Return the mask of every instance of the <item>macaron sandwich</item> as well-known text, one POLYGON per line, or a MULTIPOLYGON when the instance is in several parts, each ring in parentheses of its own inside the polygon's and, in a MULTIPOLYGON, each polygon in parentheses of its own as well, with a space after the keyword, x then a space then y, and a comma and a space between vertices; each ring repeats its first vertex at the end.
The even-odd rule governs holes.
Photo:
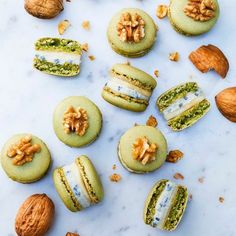
POLYGON ((205 97, 203 91, 198 87, 197 83, 193 82, 186 82, 188 83, 181 84, 169 90, 161 95, 157 100, 157 105, 161 113, 163 113, 164 117, 167 121, 170 128, 174 131, 180 131, 191 126, 204 116, 209 111, 210 107, 210 103, 205 97))
POLYGON ((36 41, 35 46, 35 51, 34 66, 37 70, 53 75, 68 77, 77 75, 80 71, 81 58, 82 52, 81 45, 76 41, 68 39, 50 38, 41 38, 36 41))
POLYGON ((202 34, 207 32, 211 30, 216 23, 219 16, 219 6, 217 0, 171 0, 169 7, 168 17, 174 29, 178 32, 184 35, 189 36, 194 36, 202 34))
POLYGON ((73 212, 80 211, 102 201, 104 193, 102 184, 94 166, 87 156, 83 155, 75 159, 75 160, 72 164, 61 167, 54 170, 53 177, 55 187, 60 197, 68 209, 73 212))
POLYGON ((144 111, 147 107, 149 103, 149 100, 152 94, 152 92, 155 88, 157 84, 156 80, 148 74, 143 71, 136 68, 127 64, 117 64, 113 66, 110 72, 111 78, 105 85, 102 92, 102 97, 108 102, 116 106, 124 109, 133 111, 138 112, 144 111))
POLYGON ((159 180, 154 186, 150 192, 147 198, 144 209, 144 222, 149 225, 156 228, 163 230, 171 231, 175 230, 179 223, 185 211, 187 205, 188 199, 188 193, 187 188, 181 185, 178 185, 168 180, 159 180))
POLYGON ((144 55, 150 51, 155 42, 156 38, 157 31, 157 27, 152 18, 145 12, 139 9, 133 8, 124 8, 114 16, 110 22, 107 33, 108 40, 113 50, 119 54, 128 57, 140 57, 144 55))

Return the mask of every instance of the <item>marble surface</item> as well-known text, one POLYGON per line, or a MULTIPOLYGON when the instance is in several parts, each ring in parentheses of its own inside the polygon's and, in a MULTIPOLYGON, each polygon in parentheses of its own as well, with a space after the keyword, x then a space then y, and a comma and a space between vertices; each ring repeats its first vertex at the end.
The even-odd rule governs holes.
POLYGON ((63 236, 67 231, 78 232, 82 236, 152 236, 156 235, 191 236, 207 235, 212 236, 235 236, 236 232, 234 221, 236 217, 235 154, 236 127, 222 116, 215 107, 214 96, 222 89, 235 85, 236 71, 234 66, 236 51, 235 43, 236 33, 234 0, 220 1, 221 16, 216 26, 211 32, 200 37, 188 38, 177 34, 171 27, 167 19, 159 20, 155 17, 156 6, 161 3, 169 4, 167 0, 145 0, 141 1, 133 0, 73 0, 65 3, 65 11, 53 20, 39 20, 27 14, 23 7, 23 1, 0 0, 0 61, 1 75, 0 98, 0 147, 13 134, 21 132, 30 132, 40 137, 47 143, 53 157, 53 165, 46 177, 36 183, 25 185, 11 181, 0 168, 0 236, 14 236, 14 218, 21 203, 32 194, 45 192, 52 198, 56 207, 56 216, 53 226, 47 235, 52 236, 63 236), (102 88, 108 77, 108 69, 116 62, 127 62, 127 59, 115 54, 110 48, 106 39, 106 30, 109 20, 115 12, 124 7, 138 7, 148 12, 155 20, 159 28, 158 39, 154 49, 143 58, 129 60, 132 64, 152 74, 155 69, 159 69, 158 86, 151 99, 149 108, 144 113, 138 114, 119 109, 108 104, 100 96, 102 88), (135 123, 144 124, 149 115, 155 115, 159 122, 159 127, 168 140, 169 149, 180 149, 185 153, 184 159, 176 164, 166 164, 160 169, 152 174, 142 175, 129 174, 120 164, 117 158, 116 150, 119 137, 135 123), (56 167, 72 162, 74 158, 82 153, 90 156, 101 176, 105 191, 105 199, 101 204, 79 213, 71 213, 64 207, 54 188, 52 180, 52 170, 56 167), (97 141, 88 147, 79 149, 67 147, 56 138, 52 126, 52 116, 55 106, 64 98, 71 95, 85 95, 94 101, 101 108, 104 118, 104 125, 101 135, 97 141), (89 55, 94 55, 97 59, 92 62, 84 54, 80 76, 73 79, 62 79, 43 74, 32 68, 33 46, 35 39, 44 36, 58 36, 57 27, 58 21, 68 19, 72 25, 63 36, 89 43, 89 55), (176 172, 182 173, 185 179, 177 182, 186 185, 193 196, 181 223, 176 231, 171 233, 163 232, 143 224, 142 213, 145 199, 150 189, 156 181, 162 178, 172 179, 176 172), (194 80, 198 82, 212 103, 212 109, 206 117, 193 127, 177 134, 170 131, 155 107, 156 97, 170 87, 182 82, 194 80), (188 59, 188 54, 200 45, 209 43, 217 45, 225 52, 232 66, 227 77, 224 81, 214 72, 202 74, 194 68, 188 59), (111 169, 113 164, 117 165, 116 173, 122 174, 122 181, 118 183, 110 183, 109 176, 115 172, 111 169), (180 61, 175 63, 168 60, 168 54, 174 51, 180 52, 180 61), (80 25, 85 20, 91 21, 91 30, 87 32, 80 25), (221 196, 226 199, 223 204, 217 199, 221 196), (205 178, 203 184, 197 180, 201 177, 205 178))

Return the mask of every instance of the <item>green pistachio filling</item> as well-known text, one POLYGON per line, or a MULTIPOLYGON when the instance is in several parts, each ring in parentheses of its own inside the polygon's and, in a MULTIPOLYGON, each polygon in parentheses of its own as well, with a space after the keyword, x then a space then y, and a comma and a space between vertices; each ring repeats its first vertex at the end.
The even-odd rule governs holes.
POLYGON ((164 227, 165 230, 173 230, 176 228, 182 217, 187 204, 188 194, 186 188, 182 187, 183 186, 178 186, 178 188, 176 196, 174 201, 171 206, 171 209, 166 220, 164 227))
POLYGON ((150 200, 149 201, 148 206, 147 204, 145 223, 150 225, 152 222, 156 211, 155 209, 158 199, 160 196, 165 187, 168 180, 165 180, 159 183, 159 184, 153 192, 150 200))
POLYGON ((58 51, 72 53, 77 53, 81 55, 82 53, 81 45, 76 41, 68 39, 50 38, 42 38, 38 40, 37 40, 35 44, 35 49, 38 50, 54 51, 58 51))
POLYGON ((190 126, 205 115, 209 109, 210 107, 210 103, 205 99, 180 115, 172 119, 168 122, 168 124, 172 129, 176 131, 181 130, 190 126))
POLYGON ((186 96, 187 93, 191 92, 195 92, 198 90, 198 86, 197 83, 193 82, 190 82, 183 84, 172 89, 166 92, 158 98, 157 103, 158 109, 159 107, 160 112, 162 112, 169 106, 177 100, 186 96))
POLYGON ((141 99, 136 99, 126 95, 119 93, 116 92, 112 90, 108 87, 105 86, 104 89, 106 91, 116 96, 116 97, 120 97, 120 98, 124 99, 129 102, 133 102, 147 105, 149 104, 148 101, 141 99))
POLYGON ((80 71, 80 66, 76 64, 67 63, 67 62, 63 64, 57 64, 36 58, 34 60, 34 67, 40 71, 50 74, 64 76, 73 76, 79 73, 80 71))

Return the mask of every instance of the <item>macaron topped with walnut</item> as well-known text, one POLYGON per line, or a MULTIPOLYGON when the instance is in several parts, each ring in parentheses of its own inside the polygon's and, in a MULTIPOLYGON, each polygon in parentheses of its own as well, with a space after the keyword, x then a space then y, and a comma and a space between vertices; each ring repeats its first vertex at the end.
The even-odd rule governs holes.
POLYGON ((112 19, 108 27, 107 34, 108 40, 113 50, 119 54, 128 57, 140 57, 144 55, 150 51, 155 42, 156 38, 157 31, 157 27, 152 18, 145 12, 139 9, 133 8, 125 8, 116 14, 112 19))

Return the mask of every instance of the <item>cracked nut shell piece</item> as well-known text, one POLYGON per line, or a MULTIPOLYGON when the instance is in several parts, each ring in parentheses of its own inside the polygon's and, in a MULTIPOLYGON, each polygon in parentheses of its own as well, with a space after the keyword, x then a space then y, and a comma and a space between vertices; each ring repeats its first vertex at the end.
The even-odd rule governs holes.
POLYGON ((54 217, 54 204, 50 198, 45 194, 34 194, 25 200, 25 201, 19 209, 15 220, 15 229, 18 236, 44 236, 46 232, 47 232, 51 225, 54 217))
POLYGON ((43 19, 50 19, 55 17, 64 9, 63 4, 63 0, 25 0, 24 7, 27 12, 35 17, 43 19))
POLYGON ((222 51, 217 47, 213 45, 209 44, 210 45, 204 46, 204 45, 200 47, 195 51, 191 52, 192 53, 188 56, 191 61, 196 67, 198 69, 203 73, 205 73, 211 70, 215 70, 222 78, 225 78, 228 72, 229 68, 229 63, 226 57, 222 51))

